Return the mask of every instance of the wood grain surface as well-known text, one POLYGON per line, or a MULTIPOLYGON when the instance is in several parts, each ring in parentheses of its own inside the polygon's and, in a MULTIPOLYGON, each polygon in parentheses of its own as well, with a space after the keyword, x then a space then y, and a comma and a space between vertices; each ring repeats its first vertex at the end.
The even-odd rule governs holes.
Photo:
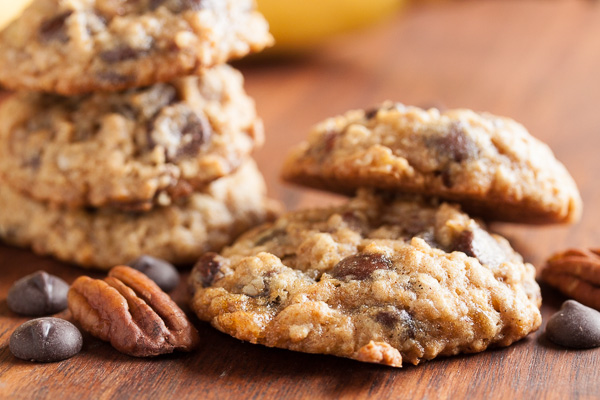
MULTIPOLYGON (((255 155, 269 185, 271 195, 291 209, 334 203, 341 198, 282 184, 277 177, 286 151, 305 136, 311 124, 351 108, 371 106, 387 99, 423 106, 465 107, 511 117, 526 125, 531 133, 549 144, 572 173, 580 187, 585 204, 584 219, 574 227, 534 227, 499 225, 493 227, 508 237, 525 258, 539 267, 550 253, 571 246, 600 246, 600 187, 597 183, 600 161, 600 4, 592 1, 460 1, 417 3, 386 23, 366 31, 337 38, 313 54, 291 60, 256 60, 239 65, 246 77, 247 89, 255 99, 266 126, 267 144, 255 155)), ((369 398, 443 399, 450 398, 542 399, 593 398, 600 397, 600 349, 569 351, 546 342, 542 329, 510 347, 426 362, 421 365, 395 369, 328 356, 304 354, 254 345, 236 340, 195 319, 204 342, 198 352, 139 360, 119 353, 108 345, 86 335, 83 351, 71 359, 59 363, 35 364, 15 359, 7 348, 11 331, 27 320, 12 313, 6 307, 6 294, 11 284, 18 278, 42 268, 71 282, 86 271, 35 255, 28 251, 0 245, 0 398, 146 399, 369 398)), ((543 286, 543 319, 556 311, 564 299, 555 291, 543 286)), ((183 306, 186 292, 183 282, 173 296, 183 306)))

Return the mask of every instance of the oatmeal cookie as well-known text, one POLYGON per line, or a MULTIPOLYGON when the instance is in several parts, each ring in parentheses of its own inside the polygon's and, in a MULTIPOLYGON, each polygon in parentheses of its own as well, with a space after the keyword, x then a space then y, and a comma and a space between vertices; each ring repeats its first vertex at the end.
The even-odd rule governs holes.
POLYGON ((269 46, 272 42, 265 19, 256 11, 253 0, 142 0, 132 1, 110 0, 35 0, 20 17, 0 32, 0 83, 10 89, 42 91, 71 95, 97 91, 112 91, 169 81, 179 76, 196 74, 203 68, 223 63, 269 46))
POLYGON ((184 197, 214 180, 235 170, 255 147, 263 143, 262 123, 256 115, 254 103, 244 92, 242 75, 231 67, 224 65, 203 71, 199 77, 192 76, 123 92, 90 94, 78 97, 67 97, 29 92, 16 93, 0 104, 0 174, 3 180, 19 191, 35 199, 71 207, 92 206, 109 206, 124 209, 147 210, 158 204, 164 206, 169 205, 173 198, 184 197))
POLYGON ((320 123, 311 132, 307 142, 303 143, 290 154, 284 166, 283 177, 288 181, 324 189, 350 193, 361 187, 374 187, 403 192, 411 192, 433 196, 460 203, 467 212, 493 220, 529 223, 547 223, 576 222, 581 216, 582 202, 576 185, 566 169, 554 156, 548 146, 531 136, 522 125, 510 119, 462 109, 443 112, 433 109, 426 110, 392 103, 387 103, 370 111, 356 110, 320 123))
POLYGON ((397 198, 391 199, 363 190, 346 204, 336 207, 293 212, 244 234, 236 243, 220 252, 205 254, 194 267, 189 281, 195 291, 191 305, 198 316, 220 330, 244 341, 311 353, 323 353, 400 367, 403 360, 414 364, 440 356, 483 351, 490 345, 507 346, 538 328, 541 322, 539 309, 541 298, 533 265, 524 262, 504 238, 488 233, 484 227, 452 205, 428 203, 423 200, 397 198))
POLYGON ((68 210, 52 207, 25 197, 0 181, 0 238, 9 243, 33 248, 36 253, 52 255, 58 259, 88 267, 107 269, 120 264, 125 264, 144 254, 163 259, 176 264, 191 264, 204 252, 218 250, 249 228, 272 218, 276 209, 276 204, 266 198, 264 181, 254 162, 249 160, 233 174, 214 181, 206 189, 179 200, 173 206, 157 208, 147 213, 131 212, 121 212, 103 209, 90 209, 68 210))

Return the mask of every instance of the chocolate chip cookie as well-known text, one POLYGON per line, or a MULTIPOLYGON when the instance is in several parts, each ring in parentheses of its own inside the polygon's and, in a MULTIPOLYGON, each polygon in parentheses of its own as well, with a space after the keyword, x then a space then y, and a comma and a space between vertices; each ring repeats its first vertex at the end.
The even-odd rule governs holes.
POLYGON ((179 200, 169 207, 160 207, 148 212, 121 212, 104 209, 86 209, 68 210, 52 207, 22 195, 0 181, 0 238, 9 243, 33 248, 36 253, 51 255, 59 259, 86 267, 105 269, 129 262, 144 254, 150 255, 177 264, 194 263, 204 252, 217 250, 251 227, 272 218, 277 205, 265 197, 265 184, 253 161, 249 160, 231 175, 215 180, 206 189, 179 200))
POLYGON ((235 170, 255 147, 263 142, 262 123, 256 115, 254 103, 244 92, 242 75, 231 67, 225 65, 204 70, 201 74, 124 92, 102 93, 72 97, 26 92, 16 93, 0 104, 0 174, 3 180, 19 191, 35 199, 71 207, 92 206, 109 206, 124 209, 147 210, 156 205, 168 206, 175 198, 187 196, 214 180, 235 170))
POLYGON ((361 187, 373 187, 402 192, 411 192, 434 196, 460 203, 466 211, 489 219, 526 223, 540 223, 575 222, 581 217, 582 202, 576 185, 566 169, 554 156, 548 146, 531 136, 522 125, 510 119, 462 109, 441 112, 436 109, 425 110, 388 102, 375 109, 351 111, 344 115, 329 119, 317 125, 311 132, 307 142, 303 143, 290 154, 284 167, 283 176, 288 181, 324 189, 350 193, 361 187))
POLYGON ((507 346, 539 328, 541 321, 539 309, 541 299, 533 265, 524 262, 504 238, 487 232, 483 226, 460 211, 458 206, 415 199, 397 198, 361 190, 356 197, 342 206, 293 212, 245 234, 219 254, 209 253, 202 256, 194 268, 190 279, 195 292, 191 304, 198 316, 220 330, 244 341, 305 352, 329 354, 399 367, 404 360, 414 364, 440 356, 483 351, 489 346, 507 346))
POLYGON ((97 91, 112 91, 169 81, 179 76, 196 74, 203 68, 213 66, 264 48, 273 42, 266 21, 256 10, 253 0, 142 0, 132 1, 110 0, 35 0, 21 16, 0 33, 0 84, 9 89, 43 91, 71 95, 97 91))

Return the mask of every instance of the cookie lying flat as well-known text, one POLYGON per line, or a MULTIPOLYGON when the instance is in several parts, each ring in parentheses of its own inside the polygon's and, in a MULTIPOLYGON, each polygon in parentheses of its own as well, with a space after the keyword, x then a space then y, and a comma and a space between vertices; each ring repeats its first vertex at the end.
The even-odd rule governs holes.
POLYGON ((266 21, 255 9, 254 0, 144 0, 132 1, 110 0, 35 0, 21 15, 0 34, 0 83, 9 89, 34 90, 53 92, 69 95, 94 91, 111 91, 169 81, 179 76, 197 73, 204 67, 210 67, 264 48, 272 43, 266 21))
POLYGON ((504 238, 490 234, 456 207, 447 204, 435 205, 400 199, 390 201, 361 190, 357 197, 339 207, 293 212, 247 233, 220 254, 205 254, 194 267, 190 280, 195 292, 191 305, 198 316, 220 330, 242 340, 304 352, 329 354, 400 367, 403 360, 416 364, 439 356, 482 351, 491 345, 507 346, 538 328, 541 322, 539 307, 541 299, 533 265, 525 264, 504 238))
POLYGON ((156 204, 169 205, 172 198, 188 196, 194 189, 200 189, 211 181, 234 171, 263 139, 262 123, 256 115, 254 103, 244 92, 242 74, 225 65, 203 71, 199 77, 186 77, 167 83, 115 93, 101 93, 76 97, 67 97, 29 92, 16 93, 0 105, 0 174, 9 185, 35 199, 73 207, 88 205, 147 210, 156 204))
POLYGON ((86 267, 107 269, 119 264, 123 265, 144 254, 150 255, 177 264, 193 263, 205 251, 218 250, 246 230, 273 217, 275 204, 266 198, 263 178, 252 161, 248 161, 232 175, 214 181, 204 191, 195 193, 171 206, 158 208, 146 213, 115 212, 103 209, 93 210, 65 210, 49 207, 19 194, 0 182, 0 238, 9 243, 30 247, 37 253, 51 255, 59 259, 86 267))
POLYGON ((578 190, 571 176, 546 145, 531 136, 523 126, 510 119, 464 110, 452 110, 441 113, 437 109, 424 110, 399 104, 386 103, 379 108, 369 111, 351 111, 342 116, 329 119, 317 125, 310 134, 309 139, 290 154, 284 167, 283 176, 288 181, 324 189, 350 193, 361 187, 374 187, 435 196, 460 203, 465 210, 488 219, 527 223, 575 222, 581 217, 582 205, 578 190))

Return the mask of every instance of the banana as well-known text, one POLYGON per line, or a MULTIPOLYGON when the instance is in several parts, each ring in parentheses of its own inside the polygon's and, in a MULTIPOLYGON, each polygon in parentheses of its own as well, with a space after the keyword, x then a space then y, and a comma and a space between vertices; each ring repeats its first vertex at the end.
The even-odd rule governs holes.
POLYGON ((339 33, 371 24, 384 17, 392 14, 408 1, 406 0, 257 0, 258 8, 269 21, 270 29, 276 40, 276 49, 283 50, 301 50, 312 46, 326 38, 339 33))

